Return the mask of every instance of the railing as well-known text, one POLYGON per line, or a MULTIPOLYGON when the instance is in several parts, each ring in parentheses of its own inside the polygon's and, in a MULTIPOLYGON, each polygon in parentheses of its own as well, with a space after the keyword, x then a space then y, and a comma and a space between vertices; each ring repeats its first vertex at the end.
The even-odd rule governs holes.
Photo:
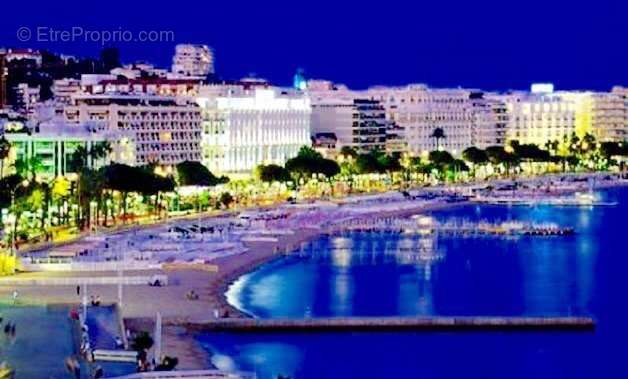
POLYGON ((112 261, 92 262, 70 261, 65 259, 47 258, 22 258, 20 270, 29 272, 50 271, 68 271, 79 272, 84 271, 88 272, 103 271, 136 270, 137 271, 161 269, 161 264, 148 261, 112 261))
POLYGON ((168 285, 168 275, 154 275, 152 276, 115 276, 93 277, 64 277, 42 278, 26 278, 12 277, 0 278, 0 286, 46 286, 51 285, 60 286, 81 285, 85 284, 92 285, 147 285, 158 280, 161 285, 168 285))
POLYGON ((172 371, 150 372, 132 374, 113 378, 110 379, 175 379, 179 378, 184 379, 256 379, 256 374, 248 372, 229 372, 217 370, 192 370, 188 371, 172 371))
POLYGON ((112 350, 97 349, 93 351, 94 359, 98 361, 126 362, 136 363, 137 357, 138 353, 136 351, 112 350))

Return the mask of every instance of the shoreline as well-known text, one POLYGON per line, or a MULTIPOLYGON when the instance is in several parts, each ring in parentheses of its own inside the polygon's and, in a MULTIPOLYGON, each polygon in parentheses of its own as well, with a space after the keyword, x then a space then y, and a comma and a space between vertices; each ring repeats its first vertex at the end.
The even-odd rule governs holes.
MULTIPOLYGON (((307 243, 322 236, 341 231, 341 227, 334 227, 324 230, 316 228, 308 228, 308 231, 302 234, 301 238, 289 241, 279 241, 276 245, 268 246, 248 246, 252 251, 257 248, 261 253, 258 258, 245 263, 236 269, 229 271, 223 272, 217 282, 210 286, 210 297, 213 297, 220 310, 227 310, 229 318, 256 318, 256 316, 248 313, 244 310, 237 308, 228 301, 227 294, 230 287, 243 276, 251 273, 264 266, 289 255, 292 250, 302 244, 307 243), (274 251, 275 247, 279 251, 274 251)), ((417 206, 410 208, 391 211, 379 212, 366 215, 361 215, 357 218, 365 219, 379 217, 407 217, 425 212, 429 212, 453 208, 473 204, 469 201, 464 202, 450 203, 442 203, 417 206)))
MULTIPOLYGON (((310 227, 294 228, 295 234, 278 236, 277 242, 248 242, 244 245, 250 250, 243 254, 229 256, 215 259, 210 263, 219 267, 218 272, 208 272, 193 268, 159 270, 159 273, 165 274, 172 278, 173 285, 160 288, 140 286, 125 286, 125 296, 122 317, 128 329, 145 328, 150 324, 137 321, 154 317, 156 311, 163 311, 164 329, 163 327, 164 354, 180 357, 180 369, 201 369, 213 366, 211 362, 212 353, 204 348, 196 338, 195 330, 189 325, 214 319, 214 309, 227 312, 229 318, 255 318, 255 315, 248 314, 229 303, 227 293, 232 284, 244 275, 251 273, 263 266, 284 257, 301 245, 331 232, 342 230, 342 225, 332 225, 322 228, 310 227), (185 299, 185 293, 192 288, 201 295, 200 300, 192 301, 185 299)), ((454 203, 438 202, 432 203, 418 202, 413 207, 410 202, 406 207, 401 206, 395 209, 373 210, 351 216, 352 219, 364 219, 381 217, 405 217, 417 214, 453 208, 478 203, 471 201, 463 201, 454 203)), ((20 287, 20 300, 35 300, 39 303, 52 304, 76 304, 80 302, 74 294, 74 287, 55 286, 51 287, 20 287)), ((117 302, 117 292, 115 286, 93 286, 90 290, 102 295, 103 302, 117 302)), ((594 188, 598 190, 628 186, 628 181, 609 183, 596 183, 594 188)), ((19 274, 23 277, 34 276, 81 276, 80 273, 48 273, 19 274)), ((583 190, 583 188, 575 188, 569 191, 558 191, 546 194, 548 196, 558 196, 583 190)), ((4 286, 0 283, 0 295, 9 298, 12 288, 4 286)), ((164 220, 164 222, 143 226, 143 228, 158 228, 174 220, 164 220)), ((115 273, 97 272, 88 275, 110 275, 115 273)), ((205 215, 202 219, 210 219, 217 215, 205 215)), ((428 186, 427 191, 435 189, 428 186)))

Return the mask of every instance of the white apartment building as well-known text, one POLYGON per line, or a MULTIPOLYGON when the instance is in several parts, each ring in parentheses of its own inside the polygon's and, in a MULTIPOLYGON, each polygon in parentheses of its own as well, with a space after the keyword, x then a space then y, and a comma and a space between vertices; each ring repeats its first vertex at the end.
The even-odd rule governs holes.
POLYGON ((214 56, 213 52, 207 45, 180 44, 175 47, 175 54, 173 58, 172 69, 173 73, 185 76, 205 78, 208 74, 214 74, 214 56))
POLYGON ((296 91, 271 88, 230 85, 232 86, 206 86, 201 88, 201 93, 197 99, 203 113, 202 140, 202 161, 212 172, 223 173, 249 172, 260 164, 284 164, 289 158, 294 157, 302 146, 310 144, 310 119, 311 109, 309 99, 296 91))
MULTIPOLYGON (((312 125, 313 133, 336 133, 339 147, 351 145, 353 123, 348 122, 356 111, 351 109, 351 100, 364 99, 377 102, 381 106, 385 121, 389 124, 385 126, 385 147, 378 145, 371 147, 392 152, 408 152, 415 155, 437 149, 437 141, 432 136, 435 129, 441 128, 446 136, 438 141, 439 148, 458 154, 470 146, 486 147, 503 143, 507 116, 502 104, 485 98, 484 92, 462 89, 433 89, 423 85, 410 85, 403 87, 375 87, 362 91, 351 91, 324 81, 313 81, 308 86, 308 93, 312 100, 312 125)), ((380 121, 382 128, 384 119, 380 121)))
POLYGON ((624 103, 624 114, 623 112, 624 126, 622 132, 617 137, 618 140, 628 141, 628 87, 615 86, 612 90, 612 93, 622 98, 624 103))
POLYGON ((52 90, 54 100, 59 104, 71 104, 71 97, 81 91, 81 79, 65 78, 63 79, 54 80, 51 90, 52 90))
POLYGON ((200 143, 201 139, 201 109, 195 104, 169 97, 138 95, 106 94, 80 94, 73 97, 73 104, 64 108, 64 118, 68 123, 77 125, 82 124, 92 125, 96 130, 123 131, 130 132, 135 148, 135 165, 142 165, 153 163, 172 165, 188 160, 193 161, 201 161, 200 143))
POLYGON ((491 96, 494 100, 503 102, 506 106, 508 117, 507 140, 517 140, 521 143, 531 143, 543 146, 549 141, 563 140, 566 136, 570 136, 574 133, 581 137, 588 133, 593 134, 599 141, 623 141, 626 137, 625 110, 625 102, 621 95, 616 93, 563 91, 557 92, 545 91, 547 92, 516 92, 508 94, 491 96))
POLYGON ((501 143, 504 123, 500 122, 498 113, 499 107, 484 98, 484 94, 479 91, 463 89, 433 89, 421 84, 395 88, 387 87, 377 87, 371 88, 366 91, 370 98, 378 100, 386 107, 387 118, 400 128, 399 132, 406 145, 405 149, 411 154, 416 155, 436 149, 438 145, 441 150, 446 150, 455 155, 459 154, 469 146, 485 147, 501 143), (434 132, 438 128, 442 129, 445 136, 437 142, 436 138, 432 137, 434 132))
POLYGON ((35 107, 40 101, 40 86, 33 87, 29 87, 29 85, 25 83, 21 83, 16 86, 16 93, 17 101, 16 106, 18 111, 25 115, 31 115, 35 112, 35 107))

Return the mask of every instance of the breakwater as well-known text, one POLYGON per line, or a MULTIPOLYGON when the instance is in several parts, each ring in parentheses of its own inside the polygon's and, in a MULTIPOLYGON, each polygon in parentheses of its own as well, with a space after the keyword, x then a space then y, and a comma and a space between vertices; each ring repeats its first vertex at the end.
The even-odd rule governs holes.
POLYGON ((193 329, 212 331, 248 332, 302 332, 339 331, 379 331, 402 330, 410 331, 455 330, 557 330, 593 330, 595 326, 595 319, 588 317, 361 317, 335 318, 273 319, 253 319, 249 318, 217 319, 202 323, 198 323, 187 325, 193 329))

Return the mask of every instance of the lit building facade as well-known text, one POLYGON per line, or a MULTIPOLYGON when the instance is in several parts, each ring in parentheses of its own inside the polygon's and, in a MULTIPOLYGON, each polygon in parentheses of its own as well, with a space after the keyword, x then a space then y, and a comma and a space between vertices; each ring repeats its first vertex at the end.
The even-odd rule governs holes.
POLYGON ((81 92, 91 94, 130 94, 139 95, 143 94, 148 95, 183 97, 195 98, 198 94, 203 80, 191 78, 182 78, 174 79, 153 77, 155 78, 139 78, 135 79, 121 78, 109 79, 111 78, 104 78, 95 83, 85 84, 81 86, 81 92))
POLYGON ((484 147, 503 144, 507 122, 507 115, 502 103, 488 99, 482 91, 459 89, 433 89, 423 85, 410 85, 403 87, 375 87, 362 91, 351 91, 342 86, 337 86, 325 81, 311 81, 308 85, 308 93, 312 100, 312 133, 335 133, 338 140, 338 147, 351 146, 363 151, 375 149, 390 152, 408 152, 414 156, 437 149, 437 142, 433 135, 436 128, 442 129, 445 136, 438 141, 439 148, 457 154, 466 148, 472 146, 484 147), (378 102, 370 105, 380 110, 365 117, 376 120, 377 127, 369 130, 372 135, 363 140, 359 138, 359 131, 354 130, 356 118, 360 119, 360 107, 356 107, 356 101, 378 102), (358 133, 357 140, 353 133, 358 133))
POLYGON ((198 105, 170 97, 138 95, 104 94, 103 95, 81 94, 73 97, 73 104, 64 108, 64 115, 66 122, 77 125, 82 124, 92 125, 97 131, 111 131, 130 132, 135 148, 135 165, 143 165, 153 163, 165 165, 173 165, 187 160, 192 161, 201 161, 200 143, 201 139, 201 111, 198 105))
POLYGON ((173 58, 172 69, 173 73, 185 76, 206 78, 208 74, 214 74, 214 53, 207 45, 180 44, 175 47, 175 54, 173 58))
POLYGON ((335 139, 335 149, 339 150, 343 147, 350 147, 361 153, 375 150, 390 151, 393 146, 395 126, 386 119, 386 110, 379 100, 368 98, 363 92, 351 91, 342 86, 336 86, 329 82, 323 81, 309 81, 307 94, 310 98, 312 107, 311 124, 312 137, 316 140, 321 136, 328 138, 333 135, 335 139))
POLYGON ((549 91, 518 92, 493 96, 494 100, 503 102, 506 107, 508 117, 507 140, 516 140, 522 143, 532 143, 544 147, 548 141, 560 141, 574 134, 581 137, 588 133, 594 136, 601 141, 623 141, 626 137, 625 111, 626 107, 625 101, 619 93, 607 92, 586 92, 564 91, 555 92, 549 91))
POLYGON ((628 87, 623 87, 617 86, 612 89, 612 93, 618 96, 623 99, 624 107, 623 117, 624 121, 624 125, 617 137, 618 140, 628 141, 628 87))
POLYGON ((37 174, 46 178, 50 178, 75 173, 75 168, 71 166, 72 155, 79 147, 83 147, 89 152, 93 146, 99 143, 107 142, 111 148, 111 152, 104 158, 97 161, 89 159, 87 163, 89 167, 97 168, 113 162, 129 164, 134 164, 134 157, 135 151, 132 139, 125 132, 96 131, 84 125, 67 125, 63 123, 44 123, 31 130, 25 127, 20 129, 14 128, 5 131, 4 135, 11 145, 11 151, 4 167, 12 167, 15 162, 19 160, 38 158, 42 164, 42 170, 37 174))
POLYGON ((309 99, 295 91, 272 88, 254 88, 248 89, 244 86, 209 86, 202 89, 197 101, 203 111, 202 154, 202 161, 212 172, 223 173, 249 172, 260 164, 284 164, 289 158, 294 157, 302 146, 310 144, 310 117, 311 111, 309 99))

